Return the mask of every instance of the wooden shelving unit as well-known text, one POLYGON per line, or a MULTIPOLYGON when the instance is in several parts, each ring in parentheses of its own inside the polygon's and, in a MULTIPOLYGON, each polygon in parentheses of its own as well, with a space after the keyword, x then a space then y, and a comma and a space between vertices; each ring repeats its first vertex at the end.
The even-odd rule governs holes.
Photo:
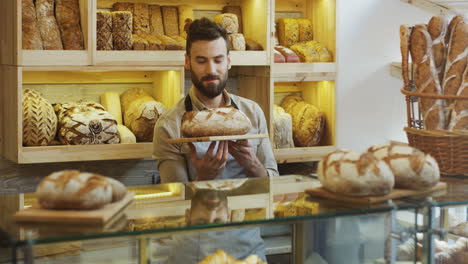
POLYGON ((468 11, 468 1, 456 0, 401 0, 401 1, 415 6, 432 13, 437 15, 442 14, 466 14, 468 11))
MULTIPOLYGON (((115 89, 121 91, 139 85, 149 85, 152 95, 169 107, 183 97, 184 71, 184 51, 96 51, 96 10, 109 10, 115 2, 140 2, 155 3, 150 0, 80 0, 81 22, 85 40, 85 50, 78 51, 58 50, 22 50, 22 35, 21 0, 0 1, 0 36, 2 40, 0 49, 1 85, 6 88, 1 89, 0 155, 18 163, 33 163, 94 160, 151 158, 152 143, 101 145, 26 147, 22 145, 22 90, 31 86, 37 89, 51 102, 82 100, 98 101, 101 93, 115 89), (154 88, 155 79, 165 83, 163 88, 154 88)), ((335 147, 335 78, 337 69, 336 54, 336 0, 300 0, 293 2, 285 0, 235 0, 229 3, 219 0, 185 0, 176 2, 165 0, 157 2, 161 5, 176 5, 185 4, 194 7, 195 18, 203 16, 212 17, 220 12, 225 5, 238 5, 242 7, 245 37, 255 40, 262 45, 265 51, 231 51, 231 63, 239 69, 238 77, 239 95, 258 102, 265 114, 272 138, 273 108, 279 93, 293 92, 301 94, 305 100, 322 108, 327 117, 327 131, 323 143, 316 147, 273 150, 279 163, 318 160, 335 147), (334 61, 329 63, 289 63, 277 64, 272 61, 276 17, 309 17, 313 23, 314 39, 323 44, 331 51, 334 61), (289 83, 292 90, 281 90, 285 83, 289 83)))

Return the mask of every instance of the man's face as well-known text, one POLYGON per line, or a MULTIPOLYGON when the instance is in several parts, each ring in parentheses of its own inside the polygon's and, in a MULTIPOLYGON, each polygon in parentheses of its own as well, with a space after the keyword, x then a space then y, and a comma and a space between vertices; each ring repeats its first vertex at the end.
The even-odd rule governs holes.
POLYGON ((187 212, 187 225, 200 225, 216 223, 225 223, 229 221, 229 210, 226 204, 222 202, 215 192, 208 192, 189 210, 187 212))
POLYGON ((209 98, 214 98, 222 93, 226 85, 228 77, 228 71, 231 67, 230 61, 230 57, 228 56, 226 44, 224 39, 220 37, 217 40, 207 41, 202 40, 193 42, 190 51, 190 56, 185 56, 185 68, 191 71, 191 76, 193 84, 202 95, 209 98))

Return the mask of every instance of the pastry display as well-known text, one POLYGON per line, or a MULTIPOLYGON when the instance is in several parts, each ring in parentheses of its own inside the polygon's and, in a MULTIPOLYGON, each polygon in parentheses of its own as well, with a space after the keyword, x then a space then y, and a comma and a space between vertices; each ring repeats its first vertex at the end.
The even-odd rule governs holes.
POLYGON ((367 150, 377 158, 387 163, 394 175, 395 179, 395 186, 399 188, 410 189, 425 189, 434 186, 440 180, 440 174, 438 165, 436 161, 432 156, 412 147, 405 143, 395 142, 389 142, 384 144, 372 146, 367 150))
POLYGON ((317 171, 318 177, 324 188, 335 193, 351 196, 372 196, 388 194, 394 187, 394 177, 392 172, 388 165, 383 161, 377 159, 373 154, 365 152, 365 153, 354 152, 349 150, 339 149, 326 155, 319 163, 317 171))
POLYGON ((124 197, 126 193, 126 187, 121 183, 114 179, 97 174, 77 171, 75 170, 65 170, 52 173, 43 179, 39 184, 36 190, 36 193, 40 206, 45 209, 96 209, 112 202, 118 201, 124 197))
POLYGON ((23 93, 22 109, 23 113, 23 145, 28 146, 44 146, 49 145, 56 135, 57 123, 57 117, 51 104, 37 92, 32 89, 26 89, 23 93))
POLYGON ((228 254, 223 250, 218 250, 213 254, 206 257, 206 258, 196 264, 267 264, 256 255, 250 255, 249 257, 242 261, 243 260, 238 260, 234 258, 228 254))
POLYGON ((185 112, 182 118, 181 125, 181 134, 186 137, 222 136, 233 135, 243 135, 250 131, 252 125, 248 117, 242 112, 232 107, 222 107, 220 108, 216 108, 200 111, 193 111, 185 112))

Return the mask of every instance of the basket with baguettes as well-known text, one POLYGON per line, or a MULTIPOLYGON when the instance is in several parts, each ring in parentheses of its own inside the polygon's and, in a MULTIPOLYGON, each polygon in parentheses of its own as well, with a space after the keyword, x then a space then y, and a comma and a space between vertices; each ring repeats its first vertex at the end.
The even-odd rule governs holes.
POLYGON ((442 174, 461 174, 468 175, 468 37, 468 20, 461 16, 456 16, 450 20, 442 16, 434 16, 428 23, 409 26, 401 25, 400 30, 400 39, 402 58, 402 72, 404 87, 401 91, 406 96, 408 125, 405 129, 410 145, 434 156, 438 162, 442 174), (410 55, 412 64, 408 64, 410 55))

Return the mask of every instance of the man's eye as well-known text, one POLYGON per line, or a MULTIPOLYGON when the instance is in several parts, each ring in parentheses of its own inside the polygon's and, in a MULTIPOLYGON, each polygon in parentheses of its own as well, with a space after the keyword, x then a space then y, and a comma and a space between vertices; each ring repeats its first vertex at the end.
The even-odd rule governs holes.
POLYGON ((218 64, 223 62, 223 59, 217 59, 216 58, 215 63, 219 63, 218 64))
POLYGON ((202 64, 206 62, 206 60, 197 60, 195 61, 199 64, 202 64))

